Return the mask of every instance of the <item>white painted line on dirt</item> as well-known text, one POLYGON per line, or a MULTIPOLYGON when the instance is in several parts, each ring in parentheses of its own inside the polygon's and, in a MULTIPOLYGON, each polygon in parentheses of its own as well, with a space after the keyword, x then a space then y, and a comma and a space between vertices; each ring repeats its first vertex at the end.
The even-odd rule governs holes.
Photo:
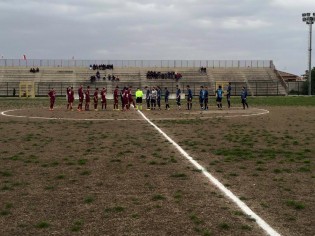
MULTIPOLYGON (((22 118, 34 119, 53 120, 57 120, 78 121, 140 121, 144 119, 122 119, 116 118, 118 119, 112 118, 76 118, 54 117, 45 117, 33 116, 11 115, 6 113, 22 110, 20 109, 13 109, 15 110, 10 110, 4 111, 0 113, 1 115, 9 117, 22 118)), ((255 109, 262 112, 246 114, 226 115, 215 115, 221 113, 215 113, 214 116, 191 117, 179 117, 181 118, 171 117, 156 118, 150 119, 155 121, 174 120, 185 120, 202 119, 206 119, 225 118, 246 117, 251 116, 255 116, 267 114, 270 112, 268 110, 260 109, 255 109)), ((197 113, 195 112, 190 114, 194 115, 198 115, 202 113, 197 113)), ((205 113, 202 114, 209 114, 213 115, 213 114, 209 112, 205 113)))
MULTIPOLYGON (((47 117, 29 116, 22 116, 6 114, 9 112, 17 111, 18 109, 14 110, 9 110, 1 112, 0 114, 4 116, 18 118, 24 118, 35 119, 52 120, 59 120, 76 121, 116 121, 125 121, 134 120, 132 119, 123 119, 105 118, 79 118, 73 118, 55 117, 47 117)), ((133 119, 138 121, 143 119, 133 119)))
POLYGON ((141 116, 151 125, 161 134, 171 143, 175 146, 175 148, 199 170, 220 190, 229 198, 247 215, 254 219, 255 219, 256 223, 267 233, 272 236, 280 236, 280 234, 275 230, 267 223, 260 217, 255 213, 242 201, 234 194, 228 189, 217 179, 195 160, 180 146, 174 141, 156 125, 152 122, 140 111, 138 111, 141 116))

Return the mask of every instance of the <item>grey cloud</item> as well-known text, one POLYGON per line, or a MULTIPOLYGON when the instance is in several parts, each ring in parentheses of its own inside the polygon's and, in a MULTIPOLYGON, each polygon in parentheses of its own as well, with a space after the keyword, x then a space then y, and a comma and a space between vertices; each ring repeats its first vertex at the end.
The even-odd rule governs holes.
MULTIPOLYGON (((210 1, 196 0, 130 0, 126 1, 118 0, 52 0, 48 1, 30 0, 15 0, 5 1, 1 0, 0 5, 0 26, 1 30, 0 45, 0 54, 7 58, 20 58, 22 54, 27 54, 29 58, 70 58, 74 56, 79 59, 225 59, 274 59, 276 65, 280 69, 286 68, 289 72, 300 74, 304 72, 306 66, 307 28, 301 21, 301 13, 306 10, 300 8, 294 1, 288 0, 286 5, 283 0, 242 0, 238 1, 228 0, 214 0, 210 1), (290 9, 289 4, 295 5, 290 9)), ((311 1, 301 1, 307 6, 311 1)))

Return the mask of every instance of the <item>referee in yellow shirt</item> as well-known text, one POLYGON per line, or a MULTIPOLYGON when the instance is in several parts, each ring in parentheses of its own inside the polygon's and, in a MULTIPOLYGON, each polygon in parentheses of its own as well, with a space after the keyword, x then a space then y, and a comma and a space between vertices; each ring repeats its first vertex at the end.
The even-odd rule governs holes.
POLYGON ((140 88, 137 88, 136 95, 136 109, 138 110, 142 110, 142 104, 143 92, 144 91, 140 90, 140 88))

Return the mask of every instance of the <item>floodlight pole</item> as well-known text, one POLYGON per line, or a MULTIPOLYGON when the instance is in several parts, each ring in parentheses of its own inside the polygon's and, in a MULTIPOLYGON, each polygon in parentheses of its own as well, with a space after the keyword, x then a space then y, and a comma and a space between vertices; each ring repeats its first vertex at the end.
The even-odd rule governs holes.
POLYGON ((309 84, 308 89, 308 95, 311 95, 311 84, 312 76, 311 78, 312 70, 311 66, 312 54, 312 26, 314 23, 315 17, 315 13, 303 13, 302 16, 303 21, 310 26, 309 27, 309 50, 308 48, 309 54, 309 58, 308 62, 309 62, 308 68, 309 66, 308 75, 309 84))
POLYGON ((308 62, 309 60, 309 66, 308 64, 309 68, 308 75, 309 84, 308 91, 308 95, 311 95, 311 84, 312 76, 311 78, 312 70, 311 66, 312 56, 312 24, 309 24, 309 58, 308 62))

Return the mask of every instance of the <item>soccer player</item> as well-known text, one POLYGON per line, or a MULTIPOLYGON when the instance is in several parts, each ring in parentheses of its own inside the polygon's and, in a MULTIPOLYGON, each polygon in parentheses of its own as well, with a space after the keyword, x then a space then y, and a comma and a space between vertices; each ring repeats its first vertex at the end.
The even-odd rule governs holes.
POLYGON ((80 111, 82 111, 82 106, 84 98, 83 87, 81 84, 78 90, 79 103, 78 106, 77 110, 80 111))
POLYGON ((67 111, 70 107, 70 96, 69 96, 71 89, 70 85, 69 88, 68 86, 66 91, 67 101, 67 111))
POLYGON ((90 99, 90 86, 87 86, 87 90, 85 92, 85 111, 89 111, 90 99))
POLYGON ((189 85, 187 85, 187 110, 191 110, 192 108, 192 98, 193 100, 192 90, 191 90, 189 85))
POLYGON ((51 88, 48 94, 48 95, 50 98, 50 109, 48 110, 53 111, 54 109, 53 110, 55 101, 56 95, 56 93, 53 87, 52 90, 51 88))
POLYGON ((223 93, 224 93, 222 89, 222 87, 220 84, 218 88, 216 91, 217 99, 216 97, 217 107, 220 109, 222 109, 222 101, 223 93))
POLYGON ((146 98, 147 110, 150 110, 150 106, 151 92, 150 87, 149 89, 146 85, 145 90, 146 88, 146 98))
POLYGON ((202 111, 204 109, 203 104, 204 106, 204 95, 205 97, 204 87, 202 86, 200 86, 199 99, 200 107, 202 111))
POLYGON ((106 110, 107 103, 106 100, 106 89, 104 86, 101 92, 101 98, 102 110, 106 110))
POLYGON ((158 85, 157 87, 157 101, 158 109, 161 110, 161 89, 158 85))
POLYGON ((118 105, 119 90, 119 88, 117 85, 114 91, 113 98, 114 96, 114 110, 119 110, 118 105))
POLYGON ((94 94, 93 98, 94 102, 94 110, 97 111, 98 101, 98 88, 96 88, 94 94))
POLYGON ((123 106, 122 110, 125 111, 129 110, 129 99, 128 97, 129 93, 127 87, 124 87, 123 91, 122 92, 122 102, 123 106))
POLYGON ((232 86, 231 88, 231 83, 230 81, 227 89, 227 96, 226 94, 227 98, 228 108, 232 107, 231 106, 230 99, 231 101, 231 94, 232 86))
POLYGON ((157 92, 155 88, 156 87, 153 87, 151 93, 151 110, 155 110, 156 106, 157 92))
POLYGON ((241 96, 241 101, 243 105, 243 109, 245 109, 245 105, 248 109, 247 96, 247 91, 245 87, 242 87, 241 96))
POLYGON ((165 88, 165 106, 166 104, 165 110, 170 110, 169 101, 169 94, 170 94, 166 86, 165 88))
POLYGON ((139 88, 137 88, 136 95, 136 102, 137 104, 136 109, 138 110, 142 110, 142 103, 143 93, 141 89, 139 88))
POLYGON ((130 109, 130 107, 131 103, 135 109, 136 107, 136 105, 133 98, 132 93, 132 86, 129 86, 128 91, 128 101, 129 99, 128 103, 130 105, 128 105, 130 109))
POLYGON ((209 95, 208 88, 209 87, 205 86, 204 93, 204 109, 207 110, 208 110, 209 95))
POLYGON ((72 112, 73 110, 73 106, 74 98, 74 94, 73 87, 71 87, 69 93, 69 107, 72 112))
POLYGON ((126 104, 125 103, 124 96, 126 88, 125 86, 120 92, 120 96, 121 100, 122 110, 124 110, 126 104))
POLYGON ((179 111, 181 108, 181 91, 178 85, 176 85, 176 101, 179 111))

